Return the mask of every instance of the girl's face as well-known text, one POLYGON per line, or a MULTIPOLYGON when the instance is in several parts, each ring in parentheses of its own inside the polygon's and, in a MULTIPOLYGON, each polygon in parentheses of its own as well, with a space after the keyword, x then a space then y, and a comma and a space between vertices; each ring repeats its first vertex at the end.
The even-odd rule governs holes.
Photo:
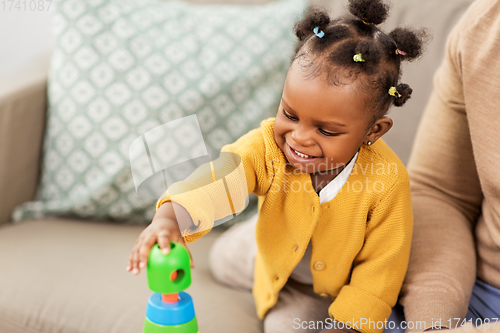
MULTIPOLYGON (((348 163, 362 144, 367 142, 370 138, 372 117, 366 105, 366 95, 356 88, 358 80, 351 84, 335 86, 328 83, 324 75, 319 75, 312 79, 304 77, 304 73, 300 67, 294 63, 289 70, 285 83, 281 101, 274 125, 275 141, 284 153, 287 160, 293 167, 305 173, 309 173, 337 169, 348 163)), ((377 139, 373 136, 372 143, 377 139)))

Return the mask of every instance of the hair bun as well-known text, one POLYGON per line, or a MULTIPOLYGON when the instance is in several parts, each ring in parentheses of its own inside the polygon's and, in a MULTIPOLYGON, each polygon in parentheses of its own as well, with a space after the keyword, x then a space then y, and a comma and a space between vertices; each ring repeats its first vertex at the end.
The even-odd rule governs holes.
POLYGON ((366 70, 370 73, 375 72, 381 58, 380 53, 373 41, 364 40, 357 43, 354 51, 356 55, 357 54, 361 54, 363 61, 361 64, 365 66, 366 70))
POLYGON ((389 10, 389 6, 380 0, 349 0, 348 6, 348 10, 350 13, 366 23, 377 25, 382 23, 386 20, 389 10))
POLYGON ((400 96, 401 97, 398 97, 394 98, 393 104, 398 107, 404 105, 406 101, 410 98, 413 90, 412 89, 409 85, 404 83, 400 83, 395 86, 396 89, 400 96))
POLYGON ((423 50, 423 46, 429 37, 428 33, 425 29, 415 30, 408 28, 404 28, 398 27, 388 34, 393 39, 397 46, 397 48, 406 54, 400 56, 402 60, 407 60, 411 61, 417 58, 421 55, 423 50))
POLYGON ((308 12, 303 19, 298 22, 297 23, 294 28, 294 31, 299 40, 299 41, 303 41, 309 36, 313 34, 313 30, 315 27, 319 27, 319 30, 323 30, 327 27, 330 22, 330 18, 327 12, 319 8, 310 8, 308 12))

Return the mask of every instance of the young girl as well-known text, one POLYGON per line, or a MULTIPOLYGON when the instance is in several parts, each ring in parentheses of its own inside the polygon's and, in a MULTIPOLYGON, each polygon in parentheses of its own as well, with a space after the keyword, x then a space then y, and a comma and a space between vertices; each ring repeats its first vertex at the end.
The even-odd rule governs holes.
POLYGON ((399 28, 386 35, 375 26, 385 20, 389 7, 379 0, 349 0, 349 12, 355 16, 332 20, 321 10, 313 10, 295 26, 299 44, 285 82, 282 98, 276 118, 263 121, 261 126, 224 148, 219 159, 199 169, 184 181, 174 184, 158 202, 153 222, 140 234, 126 268, 136 274, 146 266, 150 249, 156 242, 168 254, 169 241, 192 242, 209 231, 214 222, 244 208, 246 196, 253 192, 261 198, 258 219, 237 225, 220 237, 211 254, 211 267, 217 279, 235 287, 252 289, 259 318, 264 319, 264 332, 269 333, 333 330, 340 329, 363 332, 381 332, 397 299, 408 264, 412 230, 412 217, 409 182, 405 168, 398 158, 380 138, 392 127, 392 120, 385 115, 390 105, 402 106, 413 91, 408 85, 399 83, 401 61, 414 59, 420 55, 423 33, 399 28))

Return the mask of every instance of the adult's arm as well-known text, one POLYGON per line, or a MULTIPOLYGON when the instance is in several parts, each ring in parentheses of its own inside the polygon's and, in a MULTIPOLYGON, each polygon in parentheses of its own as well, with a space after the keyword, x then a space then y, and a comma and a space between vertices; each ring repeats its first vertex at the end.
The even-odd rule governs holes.
POLYGON ((409 267, 402 290, 400 302, 404 307, 406 320, 414 323, 417 329, 427 329, 440 322, 442 327, 455 326, 453 319, 465 316, 473 285, 476 278, 476 253, 473 233, 475 222, 478 218, 483 197, 476 169, 469 130, 463 88, 461 35, 466 28, 472 14, 470 10, 453 30, 448 40, 444 59, 434 78, 434 90, 426 108, 419 128, 408 167, 411 184, 414 215, 414 230, 409 267))

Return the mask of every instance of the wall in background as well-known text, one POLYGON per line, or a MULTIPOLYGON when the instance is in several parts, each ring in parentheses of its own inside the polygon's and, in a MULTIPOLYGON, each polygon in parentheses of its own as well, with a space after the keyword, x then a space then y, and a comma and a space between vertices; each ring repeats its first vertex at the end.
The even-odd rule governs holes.
POLYGON ((18 1, 0 0, 0 80, 4 82, 31 67, 41 58, 45 58, 50 52, 52 48, 52 41, 50 31, 50 24, 51 6, 55 3, 44 0, 22 0, 18 1))

